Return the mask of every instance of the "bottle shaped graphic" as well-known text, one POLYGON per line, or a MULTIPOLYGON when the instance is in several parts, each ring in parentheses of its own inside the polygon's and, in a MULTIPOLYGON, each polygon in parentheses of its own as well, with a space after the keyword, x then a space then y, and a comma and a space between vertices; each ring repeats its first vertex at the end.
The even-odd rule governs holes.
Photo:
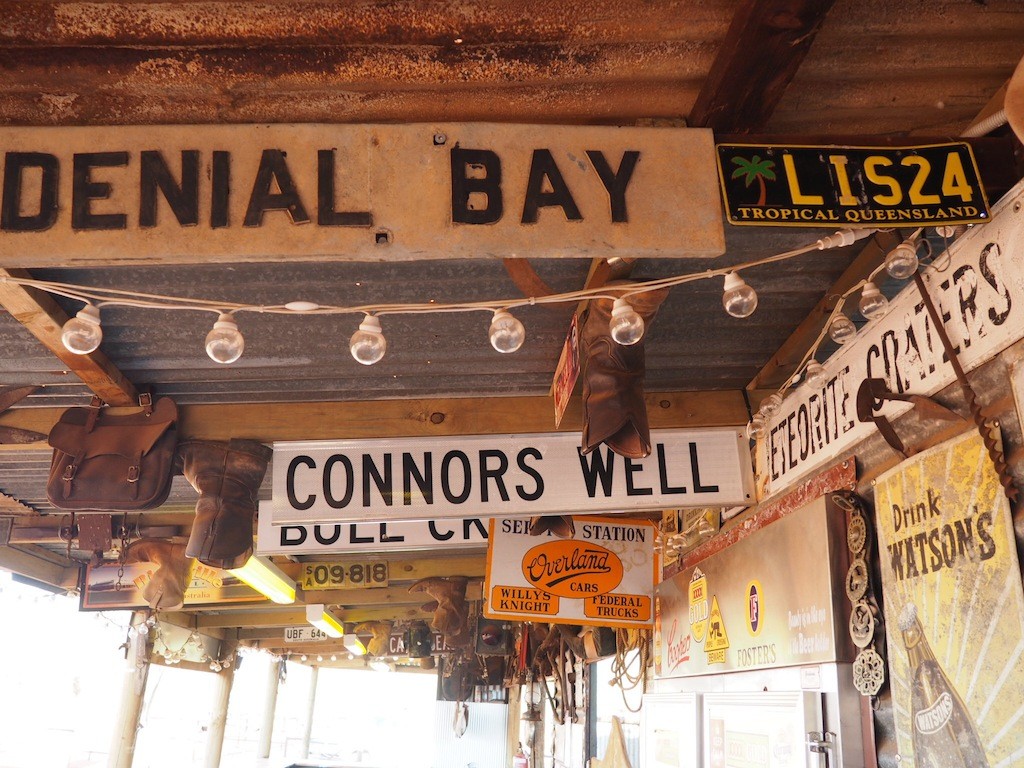
POLYGON ((985 752, 974 723, 960 697, 939 665, 926 638, 914 604, 907 604, 899 616, 899 624, 909 659, 911 695, 910 711, 915 768, 987 768, 988 764, 985 752))

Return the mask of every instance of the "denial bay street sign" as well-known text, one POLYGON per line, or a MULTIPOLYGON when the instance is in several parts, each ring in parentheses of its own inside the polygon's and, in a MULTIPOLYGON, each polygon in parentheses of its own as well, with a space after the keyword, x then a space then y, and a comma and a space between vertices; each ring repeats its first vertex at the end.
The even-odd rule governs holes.
POLYGON ((344 125, 313 124, 0 128, 0 148, 5 156, 0 194, 0 256, 7 267, 147 261, 414 260, 447 258, 592 257, 629 254, 635 257, 714 257, 724 252, 722 206, 716 185, 712 133, 707 129, 468 124, 344 125))
POLYGON ((343 523, 485 517, 515 517, 607 511, 658 510, 665 508, 749 505, 754 497, 747 439, 740 428, 682 430, 651 430, 653 454, 644 460, 624 459, 602 446, 588 455, 581 455, 579 433, 559 433, 330 441, 280 442, 274 444, 272 500, 261 505, 261 523, 265 513, 270 525, 343 523))

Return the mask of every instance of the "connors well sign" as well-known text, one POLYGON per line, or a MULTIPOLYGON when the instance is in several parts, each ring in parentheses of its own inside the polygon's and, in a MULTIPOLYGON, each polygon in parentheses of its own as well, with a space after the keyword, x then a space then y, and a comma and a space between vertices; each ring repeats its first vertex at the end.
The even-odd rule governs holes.
POLYGON ((492 520, 490 526, 483 613, 487 618, 625 627, 651 627, 653 623, 652 598, 656 576, 654 543, 656 526, 653 522, 596 517, 575 517, 575 535, 571 538, 560 538, 548 532, 540 536, 529 535, 529 521, 510 519, 492 520))
POLYGON ((273 492, 269 509, 274 524, 391 521, 477 517, 509 517, 580 512, 614 511, 750 504, 753 492, 747 439, 736 428, 696 430, 652 430, 653 454, 644 460, 626 460, 603 447, 582 456, 578 433, 556 433, 334 441, 282 442, 274 443, 273 492))

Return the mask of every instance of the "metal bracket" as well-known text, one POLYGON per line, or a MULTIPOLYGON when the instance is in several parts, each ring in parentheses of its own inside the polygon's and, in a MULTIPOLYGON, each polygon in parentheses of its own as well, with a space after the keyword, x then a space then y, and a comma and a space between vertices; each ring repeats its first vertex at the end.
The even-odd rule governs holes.
POLYGON ((809 752, 817 754, 829 754, 835 747, 835 733, 824 731, 826 732, 807 732, 807 745, 809 752))

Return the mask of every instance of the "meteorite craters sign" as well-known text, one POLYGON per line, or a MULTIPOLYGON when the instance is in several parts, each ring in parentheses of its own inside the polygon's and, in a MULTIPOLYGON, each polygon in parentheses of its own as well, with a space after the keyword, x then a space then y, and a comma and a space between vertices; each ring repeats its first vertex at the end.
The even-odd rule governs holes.
POLYGON ((530 523, 525 520, 499 519, 491 521, 486 574, 484 615, 492 618, 619 627, 652 627, 652 600, 656 570, 654 543, 656 528, 652 522, 598 517, 578 517, 574 519, 575 532, 571 538, 561 538, 548 531, 538 537, 530 534, 530 523))

